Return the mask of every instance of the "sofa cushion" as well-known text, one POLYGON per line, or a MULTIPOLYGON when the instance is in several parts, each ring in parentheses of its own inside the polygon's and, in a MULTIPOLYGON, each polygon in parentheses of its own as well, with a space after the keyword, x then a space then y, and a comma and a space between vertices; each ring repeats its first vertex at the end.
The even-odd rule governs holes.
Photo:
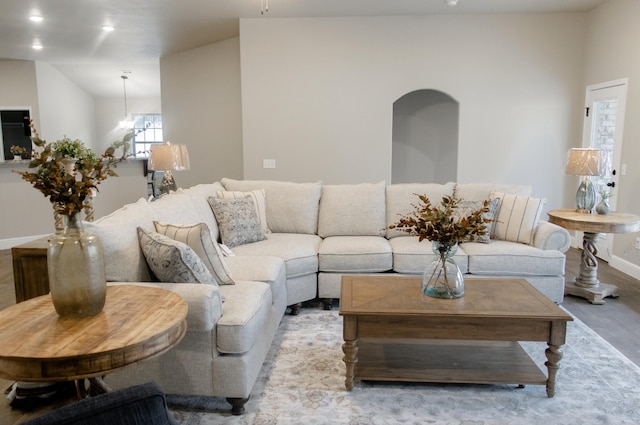
POLYGON ((151 274, 144 257, 138 239, 137 228, 140 227, 146 230, 154 230, 153 220, 156 220, 155 214, 146 200, 142 198, 135 203, 128 204, 112 213, 93 222, 83 222, 85 231, 95 234, 101 241, 104 248, 106 275, 108 281, 124 281, 128 282, 151 281, 151 274))
POLYGON ((504 241, 494 240, 489 244, 483 244, 471 242, 461 244, 461 247, 468 256, 468 273, 481 275, 520 276, 537 276, 564 275, 565 269, 565 257, 562 252, 555 250, 542 250, 528 245, 504 241))
MULTIPOLYGON (((437 260, 437 258, 432 249, 432 242, 427 240, 419 242, 417 236, 405 236, 403 237, 397 237, 389 240, 393 254, 393 271, 406 274, 422 274, 430 263, 437 260)), ((465 244, 460 244, 456 253, 453 258, 454 262, 458 265, 462 273, 466 273, 468 268, 468 262, 466 253, 464 249, 465 244)))
POLYGON ((154 223, 156 231, 161 234, 188 245, 192 248, 215 278, 218 284, 234 284, 230 271, 226 264, 223 254, 216 241, 213 240, 211 233, 207 225, 203 223, 192 225, 176 225, 160 223, 156 221, 154 223))
POLYGON ((196 224, 200 222, 200 217, 196 210, 192 206, 191 198, 183 193, 174 192, 164 195, 148 204, 155 213, 156 220, 164 223, 187 224, 196 224))
POLYGON ((251 349, 263 327, 272 306, 273 299, 269 284, 262 282, 237 280, 235 285, 225 285, 220 287, 221 294, 225 297, 224 314, 218 321, 216 326, 217 340, 217 347, 220 352, 232 354, 241 354, 251 349))
POLYGON ((391 247, 388 240, 383 237, 377 236, 333 236, 324 239, 321 244, 318 252, 319 270, 323 272, 342 272, 347 273, 370 272, 384 272, 392 269, 392 254, 391 247))
POLYGON ((219 199, 211 196, 208 200, 210 204, 217 221, 220 232, 222 243, 231 248, 236 246, 267 239, 261 228, 261 225, 257 215, 253 200, 251 197, 224 199, 219 199))
POLYGON ((384 236, 386 232, 385 227, 386 212, 385 207, 385 181, 374 184, 367 183, 359 184, 327 185, 323 186, 320 200, 318 224, 318 235, 324 238, 332 236, 384 236))
MULTIPOLYGON (((286 267, 286 275, 288 279, 295 277, 318 273, 318 252, 322 239, 316 235, 302 234, 276 233, 270 233, 265 240, 232 248, 236 256, 274 256, 284 260, 286 267)), ((231 265, 232 258, 228 257, 231 265)))
POLYGON ((199 283, 216 284, 216 280, 196 253, 188 245, 155 232, 137 228, 141 248, 148 264, 153 273, 161 282, 176 283, 199 283))
MULTIPOLYGON (((415 205, 419 204, 419 199, 415 194, 424 195, 429 198, 432 203, 438 204, 445 195, 452 196, 454 188, 454 183, 448 183, 444 184, 394 184, 386 186, 386 225, 387 227, 397 222, 401 217, 413 211, 415 205)), ((387 229, 386 238, 391 238, 401 236, 407 236, 407 233, 397 230, 387 229)))
POLYGON ((269 232, 266 215, 266 210, 265 193, 264 189, 256 189, 248 192, 236 191, 225 191, 223 190, 216 192, 216 197, 223 199, 231 199, 236 198, 249 197, 253 200, 256 213, 260 222, 261 228, 264 233, 268 233, 269 232))
POLYGON ((270 230, 275 233, 317 234, 318 224, 318 210, 322 186, 320 182, 314 183, 300 183, 263 180, 237 180, 224 178, 220 180, 226 190, 237 191, 248 191, 256 189, 265 189, 266 199, 267 222, 270 230))
POLYGON ((281 277, 282 273, 286 270, 284 260, 274 256, 262 256, 236 255, 227 257, 227 264, 237 280, 254 281, 260 281, 268 283, 272 283, 281 277))
POLYGON ((200 184, 184 189, 178 189, 177 192, 187 195, 191 200, 191 208, 198 214, 198 222, 206 223, 214 237, 214 240, 219 240, 219 232, 215 218, 208 202, 208 198, 215 196, 217 192, 225 188, 218 182, 213 182, 215 183, 200 184))
POLYGON ((491 235, 496 239, 527 244, 532 244, 536 227, 544 206, 546 203, 546 199, 519 196, 500 192, 494 192, 492 197, 499 199, 497 213, 493 223, 491 235))

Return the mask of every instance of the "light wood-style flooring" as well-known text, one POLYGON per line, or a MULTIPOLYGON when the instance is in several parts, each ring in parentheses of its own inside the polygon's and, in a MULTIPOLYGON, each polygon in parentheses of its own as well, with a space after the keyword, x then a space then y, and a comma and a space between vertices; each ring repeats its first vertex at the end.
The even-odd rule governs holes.
MULTIPOLYGON (((593 305, 581 298, 566 296, 562 305, 596 332, 636 364, 640 365, 640 338, 638 338, 638 329, 640 325, 640 281, 614 269, 604 262, 600 262, 598 276, 601 281, 618 285, 620 297, 616 298, 607 298, 604 305, 593 305)), ((15 303, 15 295, 11 254, 11 250, 0 250, 0 309, 5 308, 15 303)), ((10 408, 5 400, 0 400, 0 425, 12 425, 27 419, 29 415, 15 409, 10 408)), ((573 280, 579 269, 581 251, 573 248, 567 252, 566 275, 568 281, 573 280)), ((9 386, 12 382, 0 379, 0 385, 3 390, 9 386)))

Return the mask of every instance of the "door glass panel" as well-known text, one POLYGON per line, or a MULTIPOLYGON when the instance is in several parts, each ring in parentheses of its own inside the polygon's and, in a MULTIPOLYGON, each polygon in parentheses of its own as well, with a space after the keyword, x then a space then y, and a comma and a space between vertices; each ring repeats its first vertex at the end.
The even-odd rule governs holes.
POLYGON ((593 124, 591 146, 603 150, 605 165, 603 176, 595 176, 591 177, 592 182, 598 194, 603 190, 608 190, 607 184, 611 179, 613 157, 615 128, 616 122, 617 99, 613 98, 612 99, 596 100, 593 104, 593 113, 592 122, 593 124))

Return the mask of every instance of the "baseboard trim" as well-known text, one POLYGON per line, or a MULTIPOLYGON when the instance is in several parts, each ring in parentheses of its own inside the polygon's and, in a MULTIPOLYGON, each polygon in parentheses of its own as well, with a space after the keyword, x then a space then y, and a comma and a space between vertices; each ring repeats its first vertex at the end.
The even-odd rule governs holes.
POLYGON ((47 236, 49 236, 45 234, 41 235, 23 237, 4 239, 0 239, 0 250, 4 250, 9 249, 15 246, 23 244, 47 236))
POLYGON ((636 279, 640 280, 640 266, 630 262, 620 257, 612 256, 610 262, 609 260, 609 265, 614 268, 636 279))

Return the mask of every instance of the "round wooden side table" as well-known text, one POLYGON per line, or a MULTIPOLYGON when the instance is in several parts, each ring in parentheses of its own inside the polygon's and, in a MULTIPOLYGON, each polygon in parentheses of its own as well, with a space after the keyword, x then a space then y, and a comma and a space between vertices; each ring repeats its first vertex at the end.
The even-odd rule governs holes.
POLYGON ((598 280, 597 273, 598 263, 596 242, 599 233, 631 233, 640 231, 640 216, 625 213, 611 212, 606 215, 591 213, 583 213, 568 209, 560 209, 548 211, 549 222, 562 226, 569 230, 583 231, 583 248, 581 258, 580 271, 574 282, 565 284, 565 294, 579 296, 587 299, 593 304, 603 304, 606 296, 618 297, 616 285, 602 283, 598 280))
POLYGON ((188 306, 184 299, 171 291, 150 287, 127 285, 108 286, 105 306, 102 312, 95 317, 79 319, 63 319, 57 316, 49 294, 30 299, 0 311, 0 376, 11 380, 32 382, 67 381, 75 380, 79 397, 92 395, 110 390, 102 380, 103 375, 129 365, 161 354, 178 344, 185 334, 188 306), (85 380, 89 380, 89 388, 85 384, 85 380))

